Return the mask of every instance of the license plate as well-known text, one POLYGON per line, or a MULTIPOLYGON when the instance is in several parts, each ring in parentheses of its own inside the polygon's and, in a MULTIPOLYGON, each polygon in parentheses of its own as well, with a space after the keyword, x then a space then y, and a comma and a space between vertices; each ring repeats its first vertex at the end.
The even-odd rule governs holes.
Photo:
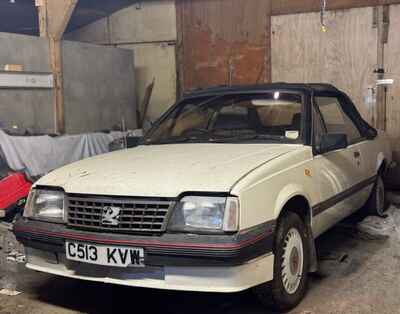
POLYGON ((110 246, 106 246, 93 244, 70 242, 66 242, 66 256, 68 260, 99 265, 117 267, 144 267, 144 248, 137 248, 110 246))

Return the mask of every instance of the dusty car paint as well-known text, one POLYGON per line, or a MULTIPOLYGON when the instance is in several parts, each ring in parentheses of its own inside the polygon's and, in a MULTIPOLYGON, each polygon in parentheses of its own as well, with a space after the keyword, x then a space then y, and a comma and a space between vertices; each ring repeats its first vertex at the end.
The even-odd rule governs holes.
POLYGON ((178 197, 181 193, 191 191, 218 192, 229 192, 234 184, 253 169, 283 155, 301 148, 299 145, 227 144, 177 144, 173 145, 158 145, 144 146, 99 156, 75 163, 55 171, 38 181, 36 185, 61 187, 68 193, 78 193, 102 195, 139 196, 178 197))

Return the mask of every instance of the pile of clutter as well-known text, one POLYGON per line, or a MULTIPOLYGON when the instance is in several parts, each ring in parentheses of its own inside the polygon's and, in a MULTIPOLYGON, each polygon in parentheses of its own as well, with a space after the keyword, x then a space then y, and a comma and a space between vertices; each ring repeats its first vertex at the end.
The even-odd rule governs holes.
POLYGON ((82 159, 106 153, 110 151, 136 146, 142 135, 142 130, 122 132, 118 131, 71 135, 58 136, 58 137, 45 135, 35 136, 18 136, 9 134, 0 129, 0 218, 8 222, 12 222, 12 219, 21 213, 30 189, 34 181, 53 170, 82 159))
POLYGON ((27 178, 23 172, 12 171, 8 166, 0 154, 0 218, 3 218, 3 221, 7 222, 11 222, 15 217, 21 214, 31 187, 33 183, 27 178))
POLYGON ((12 232, 12 224, 2 222, 0 226, 1 252, 0 253, 1 259, 3 263, 14 263, 25 264, 26 260, 24 249, 22 244, 19 243, 12 232))
POLYGON ((365 218, 364 220, 357 224, 357 228, 360 233, 370 238, 377 238, 388 237, 395 234, 400 238, 400 210, 396 206, 392 206, 385 214, 385 217, 370 216, 365 218))
POLYGON ((0 271, 1 276, 0 283, 1 291, 0 289, 0 294, 11 296, 15 296, 21 294, 17 289, 17 276, 19 264, 24 264, 26 260, 23 246, 19 243, 17 241, 11 231, 12 225, 8 223, 2 222, 0 225, 0 260, 1 264, 0 271))

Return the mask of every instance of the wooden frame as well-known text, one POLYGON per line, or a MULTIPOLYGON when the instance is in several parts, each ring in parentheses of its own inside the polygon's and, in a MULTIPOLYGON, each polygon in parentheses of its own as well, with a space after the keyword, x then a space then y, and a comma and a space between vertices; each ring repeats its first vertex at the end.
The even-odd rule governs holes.
POLYGON ((62 59, 62 49, 61 40, 73 12, 79 0, 36 0, 36 5, 38 9, 40 34, 41 37, 45 37, 49 39, 50 63, 54 78, 54 94, 53 98, 54 106, 54 119, 55 133, 61 134, 65 133, 65 116, 63 90, 62 59))

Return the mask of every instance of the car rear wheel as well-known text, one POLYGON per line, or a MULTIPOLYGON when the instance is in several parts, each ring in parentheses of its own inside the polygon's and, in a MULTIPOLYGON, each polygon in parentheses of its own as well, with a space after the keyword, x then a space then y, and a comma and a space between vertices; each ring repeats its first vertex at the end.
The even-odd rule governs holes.
POLYGON ((384 182, 382 176, 379 174, 377 178, 369 199, 368 202, 366 206, 369 214, 381 217, 383 217, 390 204, 389 203, 386 194, 384 182))
POLYGON ((277 230, 275 243, 274 280, 270 283, 261 285, 255 288, 255 292, 263 303, 269 307, 279 311, 286 311, 291 309, 298 305, 305 295, 307 289, 309 258, 309 252, 307 243, 307 231, 303 222, 299 216, 292 212, 287 212, 280 219, 277 230))

